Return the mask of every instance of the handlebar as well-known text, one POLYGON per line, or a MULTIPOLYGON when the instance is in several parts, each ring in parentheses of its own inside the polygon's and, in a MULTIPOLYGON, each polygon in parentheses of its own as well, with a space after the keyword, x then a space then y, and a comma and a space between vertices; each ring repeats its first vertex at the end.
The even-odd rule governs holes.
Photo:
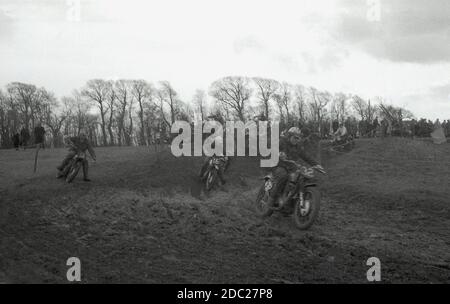
MULTIPOLYGON (((327 174, 325 170, 322 166, 318 165, 315 166, 313 166, 309 168, 319 172, 323 174, 327 174)), ((305 167, 297 162, 292 160, 284 160, 282 161, 293 165, 294 165, 299 169, 301 169, 305 167)))

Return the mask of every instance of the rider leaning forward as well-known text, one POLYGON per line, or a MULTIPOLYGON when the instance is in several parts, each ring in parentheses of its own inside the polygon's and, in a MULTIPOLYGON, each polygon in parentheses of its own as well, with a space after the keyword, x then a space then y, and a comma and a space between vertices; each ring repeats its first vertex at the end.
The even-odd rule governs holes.
POLYGON ((280 160, 277 166, 272 171, 274 179, 274 187, 270 193, 270 197, 268 203, 269 207, 276 208, 277 198, 282 192, 288 180, 289 173, 295 172, 299 167, 294 162, 300 159, 312 166, 319 171, 324 171, 323 167, 319 165, 317 161, 307 154, 303 147, 302 132, 298 127, 292 127, 285 136, 280 136, 280 160))
MULTIPOLYGON (((78 153, 84 153, 88 151, 94 161, 96 160, 96 155, 93 149, 91 144, 84 133, 82 133, 78 136, 74 137, 69 137, 65 138, 65 144, 69 147, 68 152, 65 157, 61 164, 57 167, 58 171, 57 178, 61 177, 63 173, 62 172, 63 170, 78 153)), ((91 181, 88 177, 88 163, 87 159, 83 159, 83 167, 84 181, 91 181)))

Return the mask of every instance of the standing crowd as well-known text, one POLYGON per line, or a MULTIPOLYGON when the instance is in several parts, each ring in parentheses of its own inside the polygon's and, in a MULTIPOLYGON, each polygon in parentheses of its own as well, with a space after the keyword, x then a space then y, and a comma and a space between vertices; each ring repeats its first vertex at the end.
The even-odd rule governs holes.
POLYGON ((19 132, 15 132, 12 137, 12 141, 15 149, 19 151, 19 148, 23 148, 24 150, 28 148, 33 148, 38 146, 41 148, 45 148, 45 136, 46 132, 44 128, 41 123, 37 123, 32 133, 32 134, 27 126, 22 127, 19 132))

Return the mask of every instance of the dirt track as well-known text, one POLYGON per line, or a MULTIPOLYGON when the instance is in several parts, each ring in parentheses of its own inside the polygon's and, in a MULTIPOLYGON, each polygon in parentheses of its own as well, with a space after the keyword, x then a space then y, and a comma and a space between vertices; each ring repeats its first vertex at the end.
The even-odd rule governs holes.
POLYGON ((69 186, 54 178, 54 169, 65 150, 46 150, 41 152, 38 173, 32 176, 32 151, 0 151, 0 282, 66 282, 66 259, 74 255, 82 260, 82 282, 217 283, 335 283, 339 282, 366 283, 366 260, 374 255, 382 261, 382 282, 450 282, 450 145, 434 146, 428 143, 391 139, 358 141, 356 150, 344 155, 323 155, 323 163, 330 174, 323 180, 324 200, 318 222, 307 232, 297 231, 291 219, 278 215, 264 221, 255 215, 252 206, 261 173, 255 159, 237 159, 233 162, 225 188, 216 190, 208 197, 199 194, 194 178, 202 159, 172 157, 168 152, 156 154, 147 148, 106 148, 97 150, 99 162, 92 166, 92 183, 75 182, 69 186))

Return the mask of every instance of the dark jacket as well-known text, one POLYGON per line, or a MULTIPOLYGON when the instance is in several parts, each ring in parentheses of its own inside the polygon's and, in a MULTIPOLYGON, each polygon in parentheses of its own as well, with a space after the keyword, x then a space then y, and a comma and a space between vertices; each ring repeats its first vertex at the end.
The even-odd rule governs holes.
POLYGON ((44 141, 44 137, 46 132, 44 128, 41 126, 39 127, 35 127, 34 132, 35 142, 36 144, 43 143, 44 141))
POLYGON ((79 137, 70 137, 66 139, 68 146, 69 144, 70 149, 79 152, 86 152, 86 150, 88 150, 90 154, 94 159, 96 156, 91 144, 90 143, 87 139, 83 139, 79 137))
MULTIPOLYGON (((281 135, 280 140, 280 152, 284 152, 286 155, 288 160, 299 161, 297 160, 302 160, 304 161, 308 164, 312 166, 318 165, 318 162, 313 158, 305 151, 301 145, 292 145, 287 137, 281 135)), ((280 160, 279 165, 279 166, 286 167, 286 169, 290 169, 291 165, 280 160)))
POLYGON ((20 136, 17 132, 16 134, 14 134, 12 138, 14 146, 17 147, 15 146, 19 146, 20 142, 20 136))
POLYGON ((20 131, 20 135, 23 141, 27 141, 29 139, 30 135, 30 134, 27 128, 22 128, 21 133, 20 131))

